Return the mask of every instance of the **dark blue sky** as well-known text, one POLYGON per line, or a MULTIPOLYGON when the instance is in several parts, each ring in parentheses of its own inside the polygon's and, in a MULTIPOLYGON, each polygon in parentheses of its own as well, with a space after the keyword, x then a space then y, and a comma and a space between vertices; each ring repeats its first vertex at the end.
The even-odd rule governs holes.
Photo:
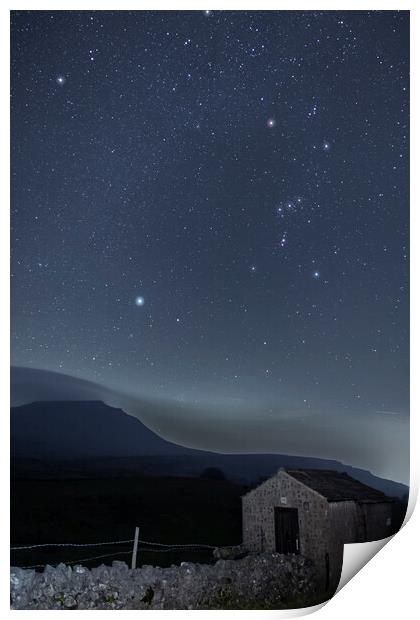
POLYGON ((18 365, 57 371, 94 381, 120 391, 183 402, 212 409, 220 419, 252 415, 277 422, 285 415, 306 418, 320 414, 354 421, 355 430, 366 416, 375 416, 380 434, 382 420, 408 414, 409 22, 409 12, 293 12, 174 12, 14 11, 12 23, 12 362, 18 365))

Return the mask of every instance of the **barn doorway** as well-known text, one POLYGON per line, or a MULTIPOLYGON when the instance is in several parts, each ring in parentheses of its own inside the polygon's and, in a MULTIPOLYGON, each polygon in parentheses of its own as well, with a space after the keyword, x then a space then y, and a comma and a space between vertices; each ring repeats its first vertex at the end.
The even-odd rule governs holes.
POLYGON ((300 554, 299 533, 298 510, 293 508, 274 507, 275 531, 275 548, 278 553, 287 554, 300 554))

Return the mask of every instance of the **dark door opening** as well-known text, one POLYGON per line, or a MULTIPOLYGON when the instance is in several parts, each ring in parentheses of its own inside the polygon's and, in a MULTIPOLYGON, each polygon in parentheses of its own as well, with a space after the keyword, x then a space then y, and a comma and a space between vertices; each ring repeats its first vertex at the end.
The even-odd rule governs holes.
POLYGON ((284 554, 300 554, 299 533, 298 510, 294 508, 286 508, 274 507, 275 531, 275 540, 276 552, 284 554))

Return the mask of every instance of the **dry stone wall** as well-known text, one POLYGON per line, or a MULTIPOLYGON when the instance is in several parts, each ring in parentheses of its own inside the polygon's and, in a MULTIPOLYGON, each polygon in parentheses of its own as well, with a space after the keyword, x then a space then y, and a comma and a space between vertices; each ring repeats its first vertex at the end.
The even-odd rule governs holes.
POLYGON ((275 553, 249 554, 242 559, 230 560, 220 559, 213 565, 185 563, 167 568, 145 566, 131 571, 124 562, 113 562, 112 566, 101 566, 91 569, 81 566, 68 566, 61 564, 56 567, 47 566, 43 572, 11 567, 11 609, 278 609, 311 605, 320 602, 316 598, 314 569, 312 563, 302 556, 282 555, 275 553))

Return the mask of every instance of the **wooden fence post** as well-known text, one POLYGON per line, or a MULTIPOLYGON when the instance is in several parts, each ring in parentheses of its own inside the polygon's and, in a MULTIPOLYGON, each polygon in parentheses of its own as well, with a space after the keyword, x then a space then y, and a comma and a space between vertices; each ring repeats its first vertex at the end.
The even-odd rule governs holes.
POLYGON ((132 558, 131 569, 135 569, 136 568, 137 560, 137 553, 139 534, 139 527, 135 527, 135 536, 133 545, 132 558))

